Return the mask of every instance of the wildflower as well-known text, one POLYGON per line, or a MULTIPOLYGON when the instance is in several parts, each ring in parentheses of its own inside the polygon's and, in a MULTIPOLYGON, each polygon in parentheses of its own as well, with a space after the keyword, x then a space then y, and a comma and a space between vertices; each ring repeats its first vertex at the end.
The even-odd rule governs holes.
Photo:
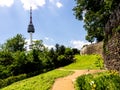
POLYGON ((93 84, 94 89, 96 86, 96 84, 93 84))
POLYGON ((91 81, 90 83, 91 87, 94 83, 94 81, 91 81))
POLYGON ((93 82, 95 81, 91 81, 90 83, 91 87, 91 90, 95 90, 96 86, 97 85, 93 82))

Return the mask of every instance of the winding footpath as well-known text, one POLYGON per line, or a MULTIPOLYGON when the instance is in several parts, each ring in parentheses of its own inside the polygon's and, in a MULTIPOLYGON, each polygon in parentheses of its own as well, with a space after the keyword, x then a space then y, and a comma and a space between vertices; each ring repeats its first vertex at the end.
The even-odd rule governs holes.
MULTIPOLYGON (((61 78, 56 79, 56 80, 52 88, 52 90, 75 90, 74 87, 74 82, 78 76, 85 74, 89 74, 90 72, 90 74, 104 71, 102 70, 88 70, 90 71, 86 70, 71 70, 69 71, 73 71, 75 72, 71 75, 61 78)), ((65 70, 63 69, 58 69, 61 70, 65 70)))

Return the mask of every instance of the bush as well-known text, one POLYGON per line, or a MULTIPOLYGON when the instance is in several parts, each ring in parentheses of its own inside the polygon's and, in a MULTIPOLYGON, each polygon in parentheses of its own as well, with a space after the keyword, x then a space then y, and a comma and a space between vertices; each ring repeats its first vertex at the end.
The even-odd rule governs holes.
POLYGON ((103 67, 103 61, 101 56, 100 55, 96 55, 96 59, 97 58, 95 62, 97 68, 98 67, 101 69, 103 69, 104 65, 103 67))
POLYGON ((76 86, 77 86, 76 89, 79 90, 91 90, 90 84, 87 82, 90 82, 93 77, 90 73, 89 75, 85 76, 87 75, 82 75, 82 76, 77 78, 76 83, 77 81, 76 86))
POLYGON ((12 76, 5 79, 0 79, 0 88, 2 88, 9 85, 13 83, 24 79, 28 77, 27 76, 26 74, 22 74, 17 76, 12 76))
POLYGON ((99 90, 119 90, 120 88, 120 75, 113 71, 109 71, 111 72, 106 72, 106 73, 99 76, 94 79, 96 86, 96 88, 94 89, 99 90))
POLYGON ((76 86, 76 90, 119 90, 120 88, 120 75, 115 71, 107 71, 109 72, 105 72, 92 75, 92 74, 87 75, 83 75, 77 78, 75 86, 76 86))

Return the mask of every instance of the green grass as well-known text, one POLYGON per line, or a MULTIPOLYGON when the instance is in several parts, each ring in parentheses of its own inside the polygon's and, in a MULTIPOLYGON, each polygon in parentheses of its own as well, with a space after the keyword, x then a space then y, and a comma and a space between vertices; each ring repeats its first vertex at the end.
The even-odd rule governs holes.
POLYGON ((81 55, 77 55, 75 56, 76 62, 73 63, 63 68, 66 69, 79 69, 77 70, 82 69, 98 69, 103 68, 103 62, 102 58, 98 55, 85 55, 79 56, 81 55))
POLYGON ((50 90, 50 89, 52 86, 56 78, 67 76, 68 75, 73 73, 69 71, 56 70, 54 70, 43 74, 37 75, 39 76, 34 76, 34 77, 23 80, 12 84, 13 85, 9 85, 9 86, 2 89, 0 90, 50 90))
MULTIPOLYGON (((56 78, 63 77, 68 75, 72 73, 71 71, 63 70, 54 70, 43 74, 37 75, 39 76, 35 76, 31 78, 30 78, 14 83, 13 84, 6 87, 0 90, 50 90, 56 78)), ((62 68, 67 69, 100 69, 100 65, 102 68, 103 64, 103 61, 100 56, 96 55, 87 55, 79 56, 81 55, 76 55, 75 58, 76 58, 76 62, 73 63, 65 67, 62 68)))
POLYGON ((75 83, 75 90, 120 90, 120 76, 118 72, 114 71, 105 71, 105 72, 94 74, 83 75, 77 78, 76 82, 75 83))

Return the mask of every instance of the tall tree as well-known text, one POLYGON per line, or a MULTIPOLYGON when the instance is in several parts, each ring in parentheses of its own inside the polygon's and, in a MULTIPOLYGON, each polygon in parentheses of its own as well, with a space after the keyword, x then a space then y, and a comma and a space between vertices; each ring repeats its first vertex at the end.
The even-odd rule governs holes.
POLYGON ((95 40, 95 38, 98 42, 103 40, 104 38, 104 29, 105 25, 108 20, 110 15, 114 9, 120 2, 117 0, 75 0, 76 4, 77 5, 73 8, 74 14, 76 17, 76 19, 81 20, 83 20, 85 24, 84 23, 84 27, 87 32, 86 40, 91 41, 95 40))
POLYGON ((33 49, 34 49, 42 51, 45 49, 45 45, 44 47, 43 42, 42 40, 36 40, 35 42, 34 40, 33 49))
POLYGON ((25 42, 25 38, 20 34, 18 34, 12 38, 7 40, 7 41, 4 45, 4 49, 6 49, 6 50, 14 52, 19 51, 24 51, 26 49, 24 48, 25 42))

